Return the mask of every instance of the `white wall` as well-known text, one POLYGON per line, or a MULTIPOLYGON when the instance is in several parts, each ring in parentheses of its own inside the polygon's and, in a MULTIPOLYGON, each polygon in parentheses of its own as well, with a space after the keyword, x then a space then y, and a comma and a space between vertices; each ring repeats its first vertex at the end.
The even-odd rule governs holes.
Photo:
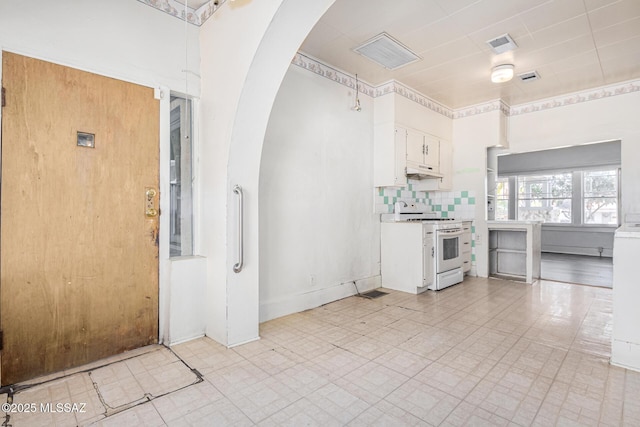
MULTIPOLYGON (((509 138, 509 152, 522 152, 594 142, 618 139, 622 141, 622 181, 621 186, 623 219, 626 212, 640 212, 640 166, 640 121, 637 117, 637 113, 640 109, 640 92, 636 91, 577 103, 567 103, 563 106, 513 115, 508 118, 509 138)), ((486 148, 499 144, 501 112, 496 111, 455 119, 453 140, 455 148, 454 163, 454 187, 477 190, 476 223, 476 248, 478 275, 487 276, 486 215, 486 186, 485 182, 486 148)))
POLYGON ((263 148, 260 175, 260 319, 264 321, 287 314, 304 310, 356 293, 352 281, 356 281, 359 292, 379 286, 380 262, 380 229, 379 216, 373 213, 373 99, 360 94, 362 112, 352 111, 355 95, 353 90, 296 66, 291 66, 280 88, 271 114, 263 148))
POLYGON ((550 225, 542 225, 542 251, 569 254, 612 257, 613 253, 614 233, 616 228, 610 227, 583 227, 550 225), (603 248, 600 255, 599 248, 603 248))
POLYGON ((170 311, 167 344, 172 345, 203 336, 205 332, 205 303, 204 298, 206 283, 206 259, 202 257, 183 257, 172 259, 170 266, 171 285, 170 290, 170 311))
POLYGON ((393 94, 395 105, 395 118, 398 124, 428 133, 442 139, 449 141, 452 139, 452 119, 425 107, 412 100, 397 94, 393 94))
MULTIPOLYGON (((169 194, 169 90, 198 97, 200 82, 196 75, 199 68, 200 49, 197 28, 139 2, 130 0, 112 0, 107 2, 95 0, 78 1, 74 0, 34 0, 27 2, 0 0, 0 49, 40 59, 153 88, 163 88, 164 97, 160 102, 160 184, 161 194, 169 194)), ((167 340, 169 335, 170 288, 184 289, 182 279, 177 277, 171 282, 168 239, 168 218, 161 216, 160 235, 160 340, 167 340)), ((182 317, 186 312, 173 310, 173 322, 190 322, 182 317)), ((161 197, 161 211, 168 212, 168 198, 161 197)))
POLYGON ((197 27, 185 24, 174 17, 136 1, 128 0, 112 0, 108 1, 92 0, 40 0, 18 1, 0 0, 0 47, 5 50, 151 87, 166 86, 172 90, 195 95, 199 93, 199 78, 182 70, 198 71, 200 52, 197 27))
POLYGON ((496 109, 495 111, 473 115, 453 120, 453 144, 454 148, 453 167, 454 174, 453 185, 454 190, 458 189, 474 191, 476 196, 475 215, 475 232, 476 270, 478 275, 484 277, 488 276, 488 258, 486 246, 488 237, 486 219, 486 169, 487 147, 497 146, 500 142, 500 129, 504 114, 496 109))
POLYGON ((640 91, 549 109, 537 112, 522 114, 510 117, 509 124, 510 152, 522 152, 540 149, 619 139, 622 143, 622 189, 622 220, 626 212, 640 212, 640 177, 640 121, 637 116, 640 109, 640 91))

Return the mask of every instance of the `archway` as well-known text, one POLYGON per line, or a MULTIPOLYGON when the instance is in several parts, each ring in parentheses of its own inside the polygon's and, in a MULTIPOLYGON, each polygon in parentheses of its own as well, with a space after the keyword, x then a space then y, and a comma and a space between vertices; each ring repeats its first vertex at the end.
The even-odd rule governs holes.
POLYGON ((227 345, 232 346, 258 338, 259 312, 259 201, 258 197, 260 162, 262 147, 271 109, 281 83, 296 51, 319 19, 336 0, 283 0, 274 17, 264 34, 246 77, 239 100, 232 131, 227 169, 227 244, 226 281, 227 345), (242 272, 237 274, 232 272, 232 267, 235 262, 237 239, 236 220, 237 216, 235 195, 231 190, 236 184, 241 185, 244 191, 244 256, 247 261, 242 272))

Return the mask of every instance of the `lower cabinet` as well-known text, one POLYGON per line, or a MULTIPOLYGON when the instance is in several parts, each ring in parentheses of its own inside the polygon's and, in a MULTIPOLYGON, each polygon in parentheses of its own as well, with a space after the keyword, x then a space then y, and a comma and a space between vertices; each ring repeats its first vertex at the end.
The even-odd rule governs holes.
POLYGON ((531 284, 540 278, 541 260, 541 226, 539 221, 488 221, 489 241, 489 275, 512 280, 519 280, 531 284))
POLYGON ((471 270, 472 254, 472 221, 463 221, 463 233, 461 239, 461 248, 463 263, 463 273, 467 273, 471 270))
POLYGON ((417 294, 425 291, 434 284, 435 276, 435 251, 433 231, 423 226, 422 222, 382 222, 381 227, 381 279, 383 287, 410 293, 417 294))

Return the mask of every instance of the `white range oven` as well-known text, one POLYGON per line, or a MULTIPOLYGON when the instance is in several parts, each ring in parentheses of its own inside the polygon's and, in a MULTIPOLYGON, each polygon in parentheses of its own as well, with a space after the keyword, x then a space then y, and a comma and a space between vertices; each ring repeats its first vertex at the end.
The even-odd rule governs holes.
POLYGON ((381 218, 382 222, 381 237, 381 270, 383 287, 414 293, 418 293, 428 290, 439 290, 463 281, 463 262, 462 240, 463 231, 462 222, 447 218, 436 218, 434 213, 426 211, 430 208, 422 204, 408 204, 396 203, 394 214, 383 214, 381 218))
MULTIPOLYGON (((435 245, 436 247, 434 253, 436 268, 435 267, 436 279, 434 285, 429 289, 439 290, 458 283, 463 280, 463 274, 462 239, 463 229, 461 221, 439 221, 432 225, 434 230, 435 245)), ((432 221, 426 220, 423 225, 429 226, 432 221)))

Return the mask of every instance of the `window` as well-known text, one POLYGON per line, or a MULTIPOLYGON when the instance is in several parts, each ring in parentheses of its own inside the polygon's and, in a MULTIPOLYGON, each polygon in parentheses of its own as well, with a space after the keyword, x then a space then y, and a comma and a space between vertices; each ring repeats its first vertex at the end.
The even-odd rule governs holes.
POLYGON ((526 176, 518 176, 518 207, 517 212, 519 220, 539 220, 549 223, 572 223, 572 173, 560 173, 562 174, 526 176))
POLYGON ((496 202, 495 211, 495 220, 509 220, 509 179, 505 177, 499 177, 496 182, 495 198, 496 202))
POLYGON ((617 169, 613 170, 587 171, 583 172, 583 195, 582 199, 583 213, 583 224, 601 224, 618 225, 618 176, 617 169))
POLYGON ((170 257, 193 255, 193 210, 192 187, 192 143, 191 139, 192 127, 192 100, 172 95, 171 99, 170 128, 170 142, 171 146, 170 155, 170 257))
POLYGON ((619 222, 619 167, 604 169, 588 169, 547 174, 502 176, 497 179, 495 194, 497 220, 515 219, 524 220, 537 220, 553 224, 594 225, 607 225, 616 226, 619 222))

